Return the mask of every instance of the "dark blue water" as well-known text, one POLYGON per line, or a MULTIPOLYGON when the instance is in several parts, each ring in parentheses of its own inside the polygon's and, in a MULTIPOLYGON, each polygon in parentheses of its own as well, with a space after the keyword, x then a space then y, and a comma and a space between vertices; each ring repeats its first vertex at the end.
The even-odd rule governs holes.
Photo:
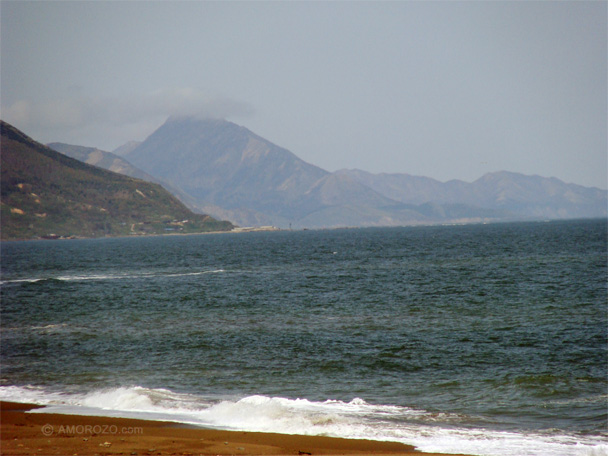
POLYGON ((183 413, 179 418, 227 428, 251 428, 234 418, 247 413, 268 417, 268 430, 393 439, 416 444, 425 449, 454 450, 454 445, 476 454, 597 454, 607 434, 607 222, 603 220, 538 223, 229 234, 190 236, 2 243, 2 389, 6 398, 76 406, 98 406, 94 398, 112 399, 116 410, 183 413), (477 445, 482 434, 496 445, 477 445), (517 436, 510 448, 502 435, 517 436), (192 412, 187 419, 182 416, 185 408, 192 412))

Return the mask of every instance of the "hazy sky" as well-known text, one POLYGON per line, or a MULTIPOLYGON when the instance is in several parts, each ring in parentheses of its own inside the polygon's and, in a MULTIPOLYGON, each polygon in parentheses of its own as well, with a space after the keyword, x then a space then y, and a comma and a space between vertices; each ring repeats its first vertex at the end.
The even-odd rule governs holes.
POLYGON ((607 188, 607 1, 521 1, 263 2, 134 2, 39 2, 2 0, 1 5, 1 117, 41 142, 60 141, 112 150, 131 139, 143 140, 172 114, 198 114, 228 118, 323 169, 359 168, 372 172, 396 172, 428 176, 444 181, 455 178, 471 182, 487 172, 504 170, 541 175, 590 186, 607 188))

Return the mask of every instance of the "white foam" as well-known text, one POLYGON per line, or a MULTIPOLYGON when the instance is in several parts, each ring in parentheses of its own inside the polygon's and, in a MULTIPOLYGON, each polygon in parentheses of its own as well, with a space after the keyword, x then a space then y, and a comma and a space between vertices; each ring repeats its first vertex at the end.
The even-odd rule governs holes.
POLYGON ((15 283, 33 283, 45 280, 47 280, 43 278, 29 278, 25 279, 18 279, 10 280, 0 281, 0 285, 10 284, 15 283))
POLYGON ((44 390, 43 388, 32 386, 19 387, 15 386, 2 386, 0 389, 0 400, 7 401, 25 403, 29 403, 41 405, 47 405, 56 402, 61 402, 63 395, 60 393, 51 393, 44 390))
POLYGON ((165 389, 152 389, 136 386, 101 390, 83 394, 49 393, 37 387, 0 387, 0 399, 41 404, 48 407, 32 412, 45 412, 118 416, 175 421, 222 429, 293 434, 318 435, 402 442, 413 445, 423 451, 498 456, 608 456, 608 445, 599 437, 582 440, 573 435, 508 432, 486 429, 471 429, 464 426, 465 417, 455 414, 436 414, 401 406, 370 404, 358 397, 349 402, 330 400, 324 402, 257 395, 236 399, 221 399, 178 393, 165 389))
POLYGON ((181 272, 173 273, 158 271, 160 272, 137 272, 131 273, 109 274, 70 275, 66 275, 54 277, 38 277, 0 281, 0 285, 24 283, 34 283, 49 280, 54 280, 66 282, 93 281, 130 279, 139 278, 175 277, 192 276, 196 276, 208 274, 214 274, 226 272, 224 269, 215 269, 213 270, 207 270, 191 272, 181 272))
POLYGON ((43 330, 48 330, 62 328, 69 326, 65 323, 60 323, 62 324, 50 324, 43 326, 33 326, 29 329, 34 329, 34 330, 38 329, 43 330))
POLYGON ((139 389, 125 388, 117 388, 119 389, 103 391, 85 396, 79 401, 79 405, 83 405, 89 407, 105 409, 124 410, 151 410, 153 406, 151 398, 146 394, 142 394, 139 389))
POLYGON ((166 277, 177 277, 192 276, 196 276, 208 274, 215 274, 224 272, 226 271, 222 269, 219 269, 215 270, 203 271, 193 272, 183 273, 179 273, 161 274, 161 276, 166 277))

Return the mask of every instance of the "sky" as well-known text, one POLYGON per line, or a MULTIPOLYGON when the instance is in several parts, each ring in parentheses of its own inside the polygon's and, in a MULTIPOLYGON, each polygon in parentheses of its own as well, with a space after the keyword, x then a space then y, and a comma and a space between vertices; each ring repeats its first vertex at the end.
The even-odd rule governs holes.
POLYGON ((229 119, 327 171, 356 168, 375 173, 402 173, 431 177, 444 182, 456 178, 470 183, 488 172, 503 170, 558 178, 566 182, 607 189, 607 28, 607 1, 357 1, 307 2, 117 1, 0 1, 0 117, 40 142, 64 142, 111 151, 131 140, 143 140, 172 115, 194 115, 229 119))

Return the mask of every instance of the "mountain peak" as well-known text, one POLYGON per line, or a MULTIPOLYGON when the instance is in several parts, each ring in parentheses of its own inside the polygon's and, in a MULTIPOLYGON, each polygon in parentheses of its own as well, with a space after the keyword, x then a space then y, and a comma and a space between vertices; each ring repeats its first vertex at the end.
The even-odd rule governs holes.
POLYGON ((218 216, 221 212, 212 212, 216 207, 229 214, 238 225, 258 223, 280 226, 304 226, 308 227, 341 226, 400 225, 416 223, 469 222, 513 219, 599 216, 606 213, 602 206, 606 196, 588 193, 556 180, 505 172, 491 173, 473 183, 458 181, 440 182, 431 178, 404 174, 384 174, 376 175, 359 170, 343 170, 333 174, 305 162, 290 152, 253 133, 244 127, 223 119, 197 116, 173 116, 128 155, 129 161, 149 174, 167 182, 192 198, 191 206, 218 216))
MULTIPOLYGON (((290 152, 254 134, 246 128, 223 119, 203 118, 188 116, 174 116, 152 134, 127 156, 132 163, 150 174, 175 186, 197 199, 200 207, 214 206, 232 210, 242 208, 267 213, 270 209, 276 218, 290 211, 289 204, 321 178, 329 173, 303 161, 290 152)), ((269 223, 276 221, 269 216, 269 223)), ((236 223, 245 224, 243 220, 236 223)))

